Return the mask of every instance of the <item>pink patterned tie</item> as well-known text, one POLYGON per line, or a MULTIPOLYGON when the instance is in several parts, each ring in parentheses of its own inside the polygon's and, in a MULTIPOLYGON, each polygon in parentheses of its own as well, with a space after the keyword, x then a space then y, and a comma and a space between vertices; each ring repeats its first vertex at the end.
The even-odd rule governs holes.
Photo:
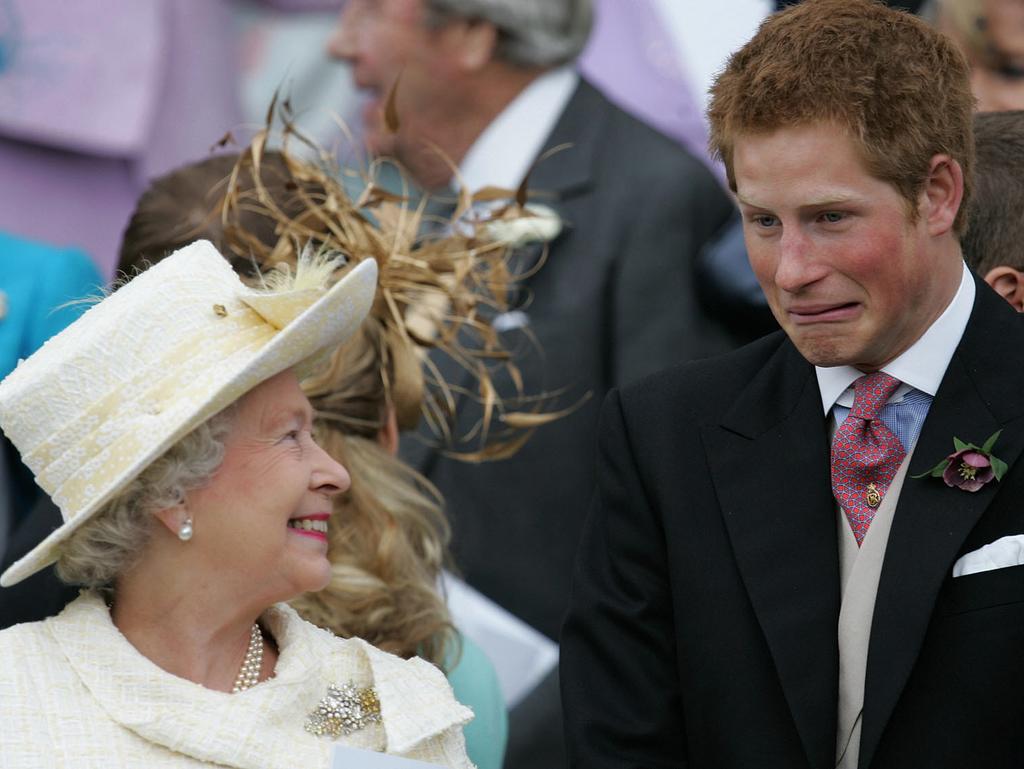
POLYGON ((835 498, 843 509, 859 546, 863 542, 876 510, 905 456, 905 451, 899 440, 879 417, 880 410, 900 385, 900 381, 881 371, 863 376, 854 382, 854 404, 848 416, 838 428, 833 439, 831 463, 832 487, 835 498))

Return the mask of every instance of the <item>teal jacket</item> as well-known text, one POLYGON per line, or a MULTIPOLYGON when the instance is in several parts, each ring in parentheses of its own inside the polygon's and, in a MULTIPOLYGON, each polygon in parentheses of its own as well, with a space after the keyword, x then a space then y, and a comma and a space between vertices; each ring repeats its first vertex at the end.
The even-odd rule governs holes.
MULTIPOLYGON (((0 232, 0 380, 15 368, 20 359, 27 358, 47 340, 75 320, 86 308, 85 303, 67 304, 102 292, 103 283, 95 265, 84 252, 71 248, 56 248, 0 232)), ((0 551, 2 552, 8 529, 13 530, 31 508, 39 493, 30 473, 21 463, 12 447, 0 447, 0 514, 0 551)))
POLYGON ((63 329, 80 315, 86 307, 82 304, 67 305, 68 302, 100 294, 103 282, 94 264, 84 252, 71 248, 58 248, 19 238, 0 232, 0 308, 0 380, 12 371, 19 359, 27 357, 52 336, 63 329))
POLYGON ((454 668, 449 671, 448 678, 458 701, 473 710, 475 717, 464 729, 467 753, 478 769, 502 769, 508 734, 508 713, 494 667, 481 648, 461 634, 461 656, 454 668))

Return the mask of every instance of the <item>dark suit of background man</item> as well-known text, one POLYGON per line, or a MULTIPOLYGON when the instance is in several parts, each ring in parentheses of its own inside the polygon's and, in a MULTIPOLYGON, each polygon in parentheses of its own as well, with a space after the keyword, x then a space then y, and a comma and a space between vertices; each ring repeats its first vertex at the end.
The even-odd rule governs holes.
POLYGON ((773 16, 731 60, 711 91, 712 142, 723 157, 743 216, 749 258, 783 331, 721 358, 675 368, 610 395, 603 409, 597 495, 583 538, 562 645, 562 683, 571 766, 589 769, 786 769, 848 767, 867 769, 1009 769, 1024 766, 1024 503, 1024 318, 964 268, 959 245, 972 178, 971 98, 966 65, 951 43, 914 17, 865 0, 810 0, 773 16), (948 471, 953 487, 936 477, 920 477, 953 451, 953 437, 980 445, 1001 429, 991 453, 1010 467, 1000 481, 957 456, 948 471))
MULTIPOLYGON (((364 115, 371 150, 398 157, 417 182, 431 190, 457 183, 435 146, 460 166, 461 179, 471 191, 490 185, 514 189, 545 149, 569 145, 538 164, 529 179, 534 199, 555 209, 565 224, 542 268, 528 282, 520 311, 507 316, 515 334, 534 333, 543 352, 519 361, 527 391, 566 388, 566 404, 591 391, 592 399, 572 415, 538 431, 526 447, 510 460, 473 466, 433 453, 413 459, 445 496, 453 524, 455 560, 469 583, 547 635, 556 638, 567 603, 572 564, 594 480, 593 455, 600 402, 607 391, 663 367, 720 349, 721 341, 705 324, 694 299, 692 264, 698 249, 729 215, 728 198, 704 166, 668 139, 623 113, 572 68, 591 27, 591 3, 583 0, 349 0, 329 50, 352 64, 355 81, 373 96, 364 115), (399 75, 397 134, 386 132, 381 114, 387 93, 399 75)), ((546 747, 533 725, 561 736, 557 718, 537 698, 511 717, 508 766, 562 767, 558 748, 546 747)), ((470 403, 461 403, 463 428, 478 417, 470 403)), ((557 685, 551 681, 547 704, 557 707, 557 685)))

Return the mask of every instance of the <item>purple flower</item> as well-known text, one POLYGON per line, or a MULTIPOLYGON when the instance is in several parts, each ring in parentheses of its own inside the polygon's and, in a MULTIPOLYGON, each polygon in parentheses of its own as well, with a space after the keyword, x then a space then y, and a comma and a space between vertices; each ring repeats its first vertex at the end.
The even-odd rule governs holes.
POLYGON ((976 492, 994 479, 999 482, 1008 470, 1008 464, 991 453, 1002 431, 1000 430, 990 436, 981 446, 965 442, 956 437, 953 438, 955 451, 926 472, 912 476, 912 478, 941 477, 947 486, 970 492, 976 492))
POLYGON ((973 448, 967 448, 955 452, 947 457, 948 463, 942 473, 942 478, 948 487, 957 487, 968 492, 976 492, 996 476, 989 456, 973 448))

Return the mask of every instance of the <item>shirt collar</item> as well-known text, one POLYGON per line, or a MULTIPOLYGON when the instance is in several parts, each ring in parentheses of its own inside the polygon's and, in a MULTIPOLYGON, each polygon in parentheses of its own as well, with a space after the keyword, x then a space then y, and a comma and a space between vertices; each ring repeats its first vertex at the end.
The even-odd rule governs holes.
POLYGON ((473 193, 487 185, 514 190, 520 185, 578 85, 579 77, 570 64, 551 70, 537 77, 510 102, 477 138, 464 157, 459 169, 462 185, 473 193))
MULTIPOLYGON (((972 275, 964 263, 960 286, 947 308, 912 346, 881 370, 904 383, 893 397, 898 400, 911 387, 934 397, 954 352, 964 332, 974 304, 976 289, 972 275)), ((824 414, 828 414, 841 397, 863 373, 852 366, 820 367, 815 366, 824 414)))

